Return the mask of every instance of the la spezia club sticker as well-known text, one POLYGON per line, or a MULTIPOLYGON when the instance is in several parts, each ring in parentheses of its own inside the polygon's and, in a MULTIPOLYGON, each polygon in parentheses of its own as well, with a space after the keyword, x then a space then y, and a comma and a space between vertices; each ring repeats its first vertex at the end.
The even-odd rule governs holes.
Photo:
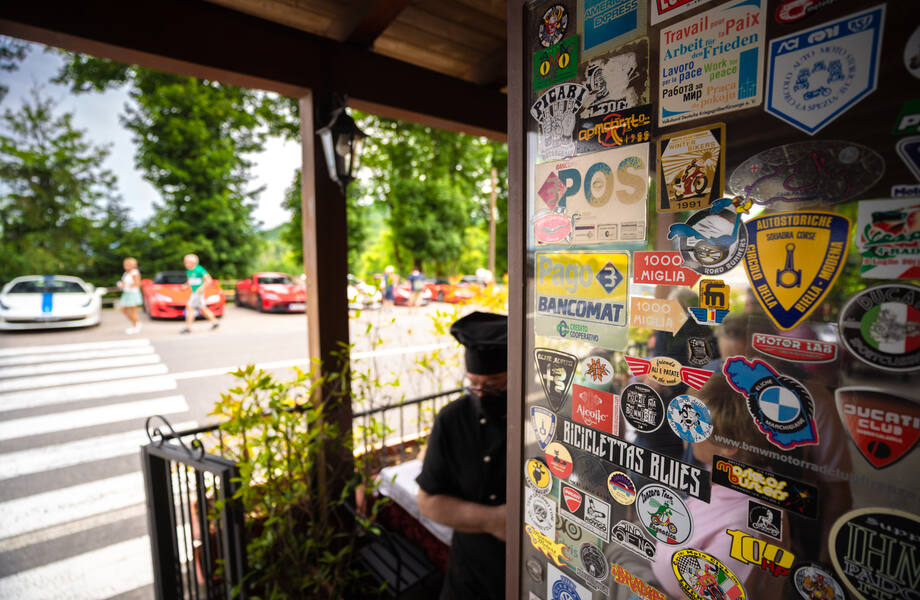
POLYGON ((818 497, 817 488, 811 485, 725 457, 715 455, 713 459, 712 482, 782 509, 813 519, 817 517, 818 497))
POLYGON ((561 515, 601 538, 607 543, 610 539, 610 517, 611 505, 604 501, 567 483, 562 483, 560 487, 559 508, 561 515))
POLYGON ((555 533, 555 526, 557 509, 556 504, 545 495, 541 494, 530 488, 525 488, 525 523, 534 527, 548 537, 553 537, 555 533))
POLYGON ((845 304, 840 313, 839 330, 843 346, 860 361, 879 369, 895 372, 909 372, 920 368, 920 287, 904 284, 893 284, 873 287, 857 293, 845 304))
POLYGON ((619 435, 619 397, 611 393, 576 384, 572 388, 572 420, 613 435, 619 435))
POLYGON ((706 208, 722 196, 724 185, 725 153, 725 123, 717 123, 703 127, 677 133, 659 136, 658 145, 658 212, 670 212, 706 208))
POLYGON ((554 436, 556 427, 556 414, 545 408, 537 406, 533 406, 530 411, 531 419, 531 423, 537 442, 541 450, 545 451, 546 447, 552 440, 554 436))
POLYGON ((809 211, 766 215, 753 218, 746 223, 749 244, 744 263, 753 294, 776 327, 785 331, 795 328, 817 308, 832 288, 845 263, 849 244, 850 220, 842 215, 821 211, 809 211))
POLYGON ((684 543, 692 536, 693 524, 689 509, 675 492, 663 486, 652 484, 640 489, 636 501, 637 516, 649 536, 671 545, 680 545, 684 543))
POLYGON ((725 532, 732 537, 730 557, 744 564, 754 565, 768 572, 775 577, 788 575, 795 560, 795 554, 772 543, 756 538, 745 532, 739 530, 729 529, 725 532))
POLYGON ((545 451, 546 464, 553 475, 562 479, 567 478, 572 472, 573 466, 571 454, 560 442, 552 442, 547 447, 545 451))
POLYGON ((803 600, 810 600, 825 599, 832 600, 845 598, 842 587, 828 570, 818 564, 806 564, 797 568, 793 575, 794 586, 803 600))
POLYGON ((550 471, 546 464, 536 459, 528 459, 524 466, 526 480, 529 486, 539 493, 544 494, 549 494, 552 489, 553 481, 550 471))
POLYGON ((743 258, 748 242, 748 234, 740 215, 747 212, 749 207, 739 200, 721 198, 713 203, 711 207, 696 212, 684 223, 671 225, 667 238, 673 240, 677 250, 681 252, 684 267, 691 269, 702 275, 711 276, 721 275, 735 267, 743 258))
POLYGON ((648 359, 627 356, 623 356, 631 372, 635 377, 647 375, 654 381, 665 386, 672 386, 684 383, 695 389, 701 389, 712 375, 713 371, 695 368, 685 367, 674 359, 664 356, 660 356, 648 359))
POLYGON ((851 439, 866 461, 878 470, 890 466, 911 452, 920 438, 920 406, 905 397, 879 389, 864 387, 844 387, 834 390, 838 413, 851 439))
POLYGON ((642 383, 633 383, 624 388, 620 396, 621 411, 626 421, 640 433, 649 433, 658 430, 663 422, 665 414, 663 402, 659 394, 651 387, 642 383))
POLYGON ((858 205, 858 213, 856 243, 862 258, 860 273, 863 278, 898 279, 920 279, 920 198, 860 201, 858 205))
POLYGON ((591 591, 574 579, 565 574, 553 565, 548 563, 547 576, 547 588, 546 592, 548 600, 591 600, 591 591))
POLYGON ((636 495, 636 488, 634 483, 630 477, 621 471, 615 471, 609 475, 607 480, 608 490, 615 501, 623 505, 630 505, 635 501, 636 495))
POLYGON ((916 566, 916 558, 920 553, 920 517, 903 511, 876 507, 855 510, 841 516, 832 527, 828 542, 830 554, 835 570, 851 593, 859 600, 894 599, 916 598, 920 585, 920 571, 916 566))
POLYGON ((599 356, 592 356, 583 360, 581 364, 581 373, 586 382, 592 385, 604 386, 610 383, 613 377, 614 371, 613 365, 606 358, 599 356))
POLYGON ((673 554, 671 559, 673 572, 683 593, 692 600, 711 600, 715 598, 722 598, 734 600, 743 600, 747 597, 740 581, 736 575, 717 558, 707 553, 691 548, 687 548, 678 551, 673 554))
POLYGON ((817 445, 819 441, 818 430, 814 420, 814 402, 808 390, 797 380, 777 372, 768 364, 758 359, 750 361, 740 355, 726 359, 722 370, 732 388, 747 398, 747 408, 759 429, 773 445, 784 450, 790 450, 802 445, 817 445))
POLYGON ((578 360, 574 355, 556 350, 544 348, 535 348, 534 355, 536 370, 539 375, 546 399, 553 411, 558 412, 565 400, 567 392, 573 381, 578 360))
POLYGON ((673 432, 680 438, 689 443, 697 443, 708 439, 713 429, 711 416, 708 407, 698 398, 688 395, 678 395, 670 401, 668 411, 668 421, 673 432))

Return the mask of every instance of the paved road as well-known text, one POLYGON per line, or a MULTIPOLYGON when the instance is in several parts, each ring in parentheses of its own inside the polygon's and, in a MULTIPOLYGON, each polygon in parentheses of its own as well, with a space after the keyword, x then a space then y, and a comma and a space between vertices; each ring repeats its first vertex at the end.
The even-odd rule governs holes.
MULTIPOLYGON (((307 324, 303 315, 269 315, 230 306, 217 331, 210 331, 207 322, 199 321, 190 335, 179 335, 182 323, 144 320, 140 335, 125 336, 126 321, 121 314, 107 310, 99 327, 81 330, 0 334, 0 599, 152 598, 152 578, 144 506, 144 492, 137 448, 148 441, 142 427, 147 416, 162 413, 178 429, 206 423, 212 402, 234 382, 226 372, 252 362, 276 371, 305 362, 307 324)), ((417 355, 445 345, 445 340, 432 333, 429 315, 443 306, 433 305, 413 312, 399 307, 386 311, 367 311, 352 321, 352 340, 358 368, 372 368, 383 380, 399 377, 402 386, 394 395, 418 396, 436 385, 432 378, 410 374, 417 355)), ((457 373, 448 366, 438 373, 457 373)))

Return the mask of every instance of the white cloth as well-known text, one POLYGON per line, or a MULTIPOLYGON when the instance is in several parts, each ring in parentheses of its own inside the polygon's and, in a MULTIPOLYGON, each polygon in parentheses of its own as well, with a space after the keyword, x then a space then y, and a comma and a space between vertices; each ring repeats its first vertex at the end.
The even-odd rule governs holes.
POLYGON ((415 479, 421 473, 422 461, 416 459, 407 462, 382 469, 378 476, 379 488, 380 492, 389 497, 417 520, 436 537, 447 545, 451 545, 452 528, 435 522, 422 516, 419 511, 417 498, 419 487, 415 479))
POLYGON ((122 291, 139 291, 139 285, 134 281, 136 276, 138 281, 140 278, 139 269, 133 269, 124 273, 121 279, 123 284, 122 291))

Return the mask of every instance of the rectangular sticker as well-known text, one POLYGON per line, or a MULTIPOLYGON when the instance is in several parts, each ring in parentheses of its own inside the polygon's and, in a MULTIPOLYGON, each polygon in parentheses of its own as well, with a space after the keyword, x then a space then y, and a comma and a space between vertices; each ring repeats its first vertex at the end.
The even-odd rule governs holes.
POLYGON ((697 6, 704 4, 710 0, 650 0, 650 16, 651 24, 655 25, 685 12, 697 6))
POLYGON ((723 195, 725 159, 725 124, 715 123, 707 126, 660 136, 657 150, 658 200, 658 212, 670 212, 696 210, 708 207, 723 195))
POLYGON ((577 154, 585 154, 637 143, 648 142, 651 136, 652 108, 650 104, 638 107, 619 110, 613 110, 602 115, 584 119, 579 119, 575 128, 576 150, 577 154))
POLYGON ((713 458, 712 482, 749 496, 766 503, 813 519, 817 517, 818 491, 816 487, 727 458, 716 455, 713 458))
POLYGON ((589 60, 582 57, 582 64, 579 70, 579 80, 588 90, 579 114, 582 119, 601 118, 613 112, 641 106, 649 104, 649 38, 643 38, 620 47, 613 51, 599 55, 589 60))
POLYGON ((535 92, 551 85, 558 84, 569 80, 577 76, 578 60, 578 36, 568 38, 546 48, 542 48, 533 54, 533 88, 535 92))
POLYGON ((559 513, 568 520, 577 524, 606 541, 610 542, 610 527, 611 505, 607 502, 564 482, 560 484, 559 513))
POLYGON ((535 256, 535 331, 537 335, 588 342, 593 345, 615 350, 626 349, 628 324, 627 306, 629 253, 569 252, 537 252, 535 256))
POLYGON ((712 115, 760 105, 762 100, 763 54, 766 13, 761 9, 766 0, 749 0, 744 2, 730 2, 660 30, 659 109, 659 126, 665 126, 712 115))
POLYGON ((615 435, 619 435, 619 396, 608 392, 576 384, 572 387, 572 416, 573 420, 593 428, 615 435))
POLYGON ((579 0, 577 13, 579 31, 581 35, 583 59, 592 57, 608 49, 619 46, 645 33, 647 20, 645 0, 579 0))
POLYGON ((876 279, 920 279, 920 198, 859 201, 858 208, 856 244, 862 258, 860 273, 862 277, 876 279))

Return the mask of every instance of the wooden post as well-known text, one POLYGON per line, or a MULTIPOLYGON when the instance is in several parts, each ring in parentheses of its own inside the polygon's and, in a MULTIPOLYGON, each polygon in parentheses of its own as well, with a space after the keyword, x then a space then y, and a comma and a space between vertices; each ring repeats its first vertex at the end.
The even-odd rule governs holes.
POLYGON ((494 277, 496 276, 495 269, 496 233, 496 210, 497 176, 497 169, 493 166, 491 169, 491 189, 490 198, 489 221, 489 249, 488 268, 494 277))

